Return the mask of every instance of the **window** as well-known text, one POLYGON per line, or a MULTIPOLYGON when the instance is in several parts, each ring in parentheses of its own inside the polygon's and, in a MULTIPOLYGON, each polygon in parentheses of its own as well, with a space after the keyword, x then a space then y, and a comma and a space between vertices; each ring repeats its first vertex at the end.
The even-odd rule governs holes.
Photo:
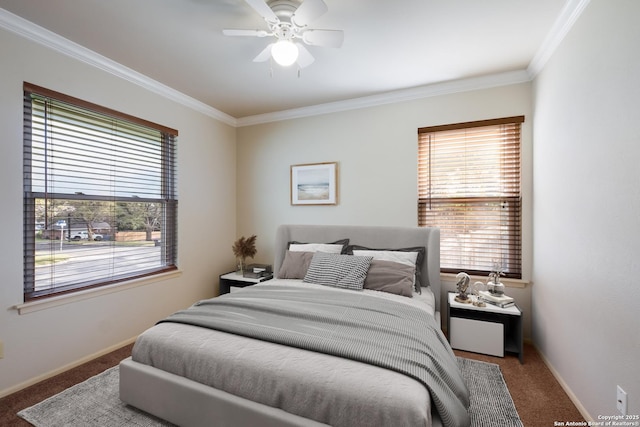
POLYGON ((33 85, 24 83, 24 301, 115 283, 176 269, 177 249, 176 131, 33 85))
POLYGON ((418 161, 418 226, 436 226, 441 228, 441 271, 453 273, 464 271, 470 274, 487 274, 496 263, 503 269, 506 277, 521 278, 521 205, 520 182, 520 129, 524 116, 423 128, 418 129, 419 156, 418 161))

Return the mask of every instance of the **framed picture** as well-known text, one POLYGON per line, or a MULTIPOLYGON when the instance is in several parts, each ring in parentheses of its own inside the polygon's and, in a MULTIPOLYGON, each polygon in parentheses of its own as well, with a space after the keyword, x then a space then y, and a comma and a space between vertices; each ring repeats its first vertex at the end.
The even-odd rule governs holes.
POLYGON ((328 163, 304 164, 291 166, 291 205, 337 205, 337 162, 330 162, 328 163))

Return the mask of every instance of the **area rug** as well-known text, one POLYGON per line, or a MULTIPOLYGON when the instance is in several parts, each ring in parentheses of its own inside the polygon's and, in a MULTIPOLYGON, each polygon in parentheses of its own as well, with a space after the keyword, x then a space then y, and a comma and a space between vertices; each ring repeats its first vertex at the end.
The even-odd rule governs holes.
POLYGON ((469 412, 472 426, 519 427, 523 426, 501 372, 499 365, 457 357, 464 381, 470 392, 470 403, 469 412))
MULTIPOLYGON (((134 426, 147 427, 174 426, 169 423, 122 403, 119 398, 119 370, 116 366, 18 413, 20 417, 37 427, 52 427, 56 426, 75 427, 127 427, 134 426)), ((469 411, 473 427, 523 427, 498 365, 457 357, 465 381, 470 392, 471 404, 469 411)))

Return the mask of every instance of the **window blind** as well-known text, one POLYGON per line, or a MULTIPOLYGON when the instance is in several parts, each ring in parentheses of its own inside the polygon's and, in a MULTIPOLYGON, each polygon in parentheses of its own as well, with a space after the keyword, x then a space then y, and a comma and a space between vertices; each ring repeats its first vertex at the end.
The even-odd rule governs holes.
POLYGON ((487 274, 498 263, 507 277, 521 278, 521 210, 522 206, 520 190, 520 129, 525 117, 520 116, 499 119, 423 128, 418 129, 418 222, 419 226, 436 226, 441 228, 441 271, 454 273, 465 271, 470 274, 487 274))
POLYGON ((177 256, 177 218, 176 157, 177 131, 26 83, 24 89, 24 301, 150 275, 175 269, 177 256))

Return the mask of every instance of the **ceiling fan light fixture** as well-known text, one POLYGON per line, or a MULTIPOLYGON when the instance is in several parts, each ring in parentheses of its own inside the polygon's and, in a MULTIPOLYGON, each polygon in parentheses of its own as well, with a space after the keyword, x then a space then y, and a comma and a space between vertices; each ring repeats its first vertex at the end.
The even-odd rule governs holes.
POLYGON ((257 62, 263 62, 271 59, 283 67, 288 67, 296 63, 300 70, 314 63, 314 59, 310 52, 306 49, 305 45, 340 48, 343 43, 344 35, 342 30, 310 29, 307 25, 328 11, 325 0, 245 0, 267 23, 269 30, 224 29, 223 34, 229 36, 273 37, 272 41, 252 61, 257 62))
POLYGON ((299 53, 298 48, 294 43, 289 40, 281 40, 274 44, 271 51, 273 59, 280 65, 286 67, 291 65, 297 61, 299 53))

